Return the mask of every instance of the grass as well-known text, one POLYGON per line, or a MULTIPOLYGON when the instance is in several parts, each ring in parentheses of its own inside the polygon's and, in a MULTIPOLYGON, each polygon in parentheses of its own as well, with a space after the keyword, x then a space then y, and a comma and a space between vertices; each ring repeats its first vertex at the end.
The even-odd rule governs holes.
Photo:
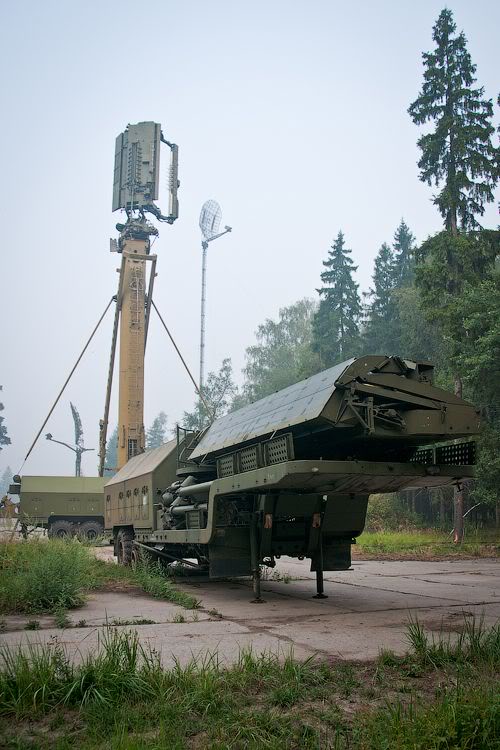
POLYGON ((86 591, 121 583, 138 586, 154 597, 167 600, 189 609, 196 609, 199 605, 198 600, 177 588, 167 576, 159 563, 146 560, 140 562, 134 570, 115 565, 96 559, 88 545, 82 545, 79 540, 44 540, 30 539, 24 542, 0 542, 0 613, 54 614, 57 627, 70 627, 70 622, 65 611, 84 604, 86 591))
POLYGON ((403 658, 386 651, 375 664, 299 662, 290 655, 280 660, 276 654, 255 655, 250 651, 241 652, 238 663, 225 670, 214 653, 183 666, 176 662, 171 669, 163 669, 158 654, 141 646, 136 634, 107 629, 99 649, 78 665, 72 664, 59 644, 50 647, 4 650, 0 658, 0 745, 9 749, 45 748, 95 750, 157 750, 166 747, 178 750, 258 749, 283 750, 498 750, 500 746, 500 695, 497 687, 500 665, 500 626, 487 630, 482 622, 465 621, 459 638, 430 638, 416 620, 408 626, 409 653, 403 658))
POLYGON ((84 602, 83 591, 94 584, 93 561, 87 549, 75 540, 66 541, 56 540, 46 541, 31 540, 23 543, 0 542, 0 612, 24 612, 29 613, 52 612, 79 606, 84 602))
POLYGON ((162 564, 158 561, 150 561, 146 559, 139 562, 136 567, 131 573, 131 579, 147 593, 154 597, 167 600, 175 604, 182 606, 187 609, 195 609, 200 606, 200 602, 194 597, 177 588, 166 575, 162 564))
POLYGON ((384 531, 374 532, 366 531, 357 540, 357 545, 352 549, 355 556, 366 555, 375 557, 396 555, 410 559, 415 559, 419 557, 494 557, 500 555, 500 546, 498 542, 498 535, 487 532, 469 532, 463 543, 459 545, 453 544, 450 533, 433 530, 418 530, 413 531, 384 531))

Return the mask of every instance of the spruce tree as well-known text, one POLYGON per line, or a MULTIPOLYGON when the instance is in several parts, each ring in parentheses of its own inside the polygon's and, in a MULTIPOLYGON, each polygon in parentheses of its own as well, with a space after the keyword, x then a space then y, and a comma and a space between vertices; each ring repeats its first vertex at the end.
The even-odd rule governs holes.
POLYGON ((484 88, 474 88, 476 67, 472 62, 463 32, 457 35, 452 12, 448 9, 443 9, 433 29, 434 51, 423 53, 424 81, 421 92, 407 111, 418 126, 431 121, 435 126, 432 131, 421 136, 418 142, 422 154, 418 164, 421 170, 420 179, 430 185, 443 186, 434 200, 443 218, 446 229, 456 235, 459 229, 469 229, 479 226, 475 216, 484 214, 484 204, 493 201, 493 191, 498 178, 498 149, 493 146, 491 139, 494 129, 491 124, 493 112, 492 101, 483 99, 484 88))
POLYGON ((358 287, 352 276, 357 269, 350 258, 352 250, 345 248, 344 234, 340 230, 323 264, 326 270, 321 273, 322 288, 317 290, 321 299, 318 311, 313 319, 313 350, 318 352, 323 366, 330 366, 355 354, 359 347, 359 323, 362 311, 358 287))
POLYGON ((371 299, 371 304, 368 313, 368 319, 364 333, 365 349, 373 353, 383 353, 390 354, 399 353, 394 348, 397 338, 397 307, 392 294, 397 282, 393 250, 387 243, 383 243, 374 262, 373 286, 368 295, 371 299))
POLYGON ((403 218, 401 222, 394 235, 393 250, 394 248, 394 266, 395 286, 399 287, 411 285, 413 282, 414 274, 415 238, 403 218))

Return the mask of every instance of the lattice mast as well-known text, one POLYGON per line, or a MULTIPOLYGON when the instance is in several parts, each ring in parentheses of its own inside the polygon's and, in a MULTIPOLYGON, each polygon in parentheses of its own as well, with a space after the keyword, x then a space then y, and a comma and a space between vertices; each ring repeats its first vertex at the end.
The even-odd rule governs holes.
POLYGON ((99 474, 103 476, 106 450, 106 440, 114 363, 118 331, 120 344, 119 363, 119 399, 117 469, 121 468, 129 459, 145 450, 144 409, 144 359, 157 256, 151 253, 151 236, 158 236, 158 230, 146 217, 146 213, 152 214, 157 220, 172 224, 178 216, 177 187, 178 147, 164 138, 159 123, 141 122, 127 127, 116 139, 113 197, 113 211, 124 210, 127 216, 126 224, 117 224, 120 238, 111 240, 111 250, 120 253, 122 257, 112 342, 104 416, 101 422, 99 474), (169 213, 165 217, 154 202, 159 196, 160 145, 163 141, 171 149, 171 158, 168 187, 169 195, 169 213), (146 292, 147 262, 151 262, 148 290, 146 292))

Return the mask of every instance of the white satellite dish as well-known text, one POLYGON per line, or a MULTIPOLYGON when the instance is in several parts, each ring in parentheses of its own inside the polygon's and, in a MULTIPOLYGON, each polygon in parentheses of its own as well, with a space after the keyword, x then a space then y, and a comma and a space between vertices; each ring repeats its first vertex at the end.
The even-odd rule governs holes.
POLYGON ((219 232, 220 224, 222 216, 221 209, 217 201, 210 199, 203 204, 200 215, 199 224, 202 234, 205 240, 209 240, 219 232))

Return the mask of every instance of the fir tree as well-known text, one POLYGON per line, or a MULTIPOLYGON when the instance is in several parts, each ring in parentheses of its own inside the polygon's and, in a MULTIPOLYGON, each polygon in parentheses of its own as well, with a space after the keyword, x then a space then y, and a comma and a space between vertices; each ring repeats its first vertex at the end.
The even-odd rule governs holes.
POLYGON ((399 287, 411 285, 413 283, 414 275, 415 238, 403 218, 394 235, 393 250, 394 248, 394 265, 395 285, 399 287))
POLYGON ((410 106, 408 112, 416 124, 421 125, 430 121, 435 124, 435 130, 421 136, 418 142, 422 154, 418 164, 421 170, 420 180, 443 187, 434 200, 442 216, 447 230, 456 235, 458 228, 467 229, 477 227, 476 215, 484 214, 484 204, 493 201, 493 190, 498 179, 498 151, 490 141, 494 130, 490 121, 493 114, 492 101, 483 99, 484 88, 474 88, 476 67, 472 62, 463 32, 457 35, 452 12, 448 9, 443 9, 433 29, 434 51, 423 53, 424 70, 424 84, 418 97, 410 106))
MULTIPOLYGON (((11 440, 8 436, 6 427, 3 423, 4 421, 4 417, 0 415, 0 452, 3 446, 11 444, 11 440)), ((0 412, 3 411, 4 407, 3 403, 0 403, 0 412)), ((2 390, 2 386, 0 384, 0 391, 2 390)))
POLYGON ((395 353, 394 348, 397 337, 397 307, 392 294, 397 282, 394 259, 394 254, 391 248, 387 243, 383 243, 375 260, 373 279, 373 285, 368 294, 372 301, 369 309, 367 323, 364 335, 366 343, 365 348, 373 353, 382 353, 391 354, 395 353))
POLYGON ((356 353, 359 346, 359 323, 362 312, 358 286, 353 277, 353 273, 357 270, 351 259, 351 250, 346 248, 343 234, 340 230, 323 265, 326 270, 321 273, 321 279, 324 285, 318 292, 321 298, 319 308, 313 320, 313 350, 318 352, 323 365, 329 366, 356 353))
POLYGON ((146 448, 149 449, 158 448, 166 442, 167 416, 164 411, 160 411, 147 431, 146 436, 146 448))

